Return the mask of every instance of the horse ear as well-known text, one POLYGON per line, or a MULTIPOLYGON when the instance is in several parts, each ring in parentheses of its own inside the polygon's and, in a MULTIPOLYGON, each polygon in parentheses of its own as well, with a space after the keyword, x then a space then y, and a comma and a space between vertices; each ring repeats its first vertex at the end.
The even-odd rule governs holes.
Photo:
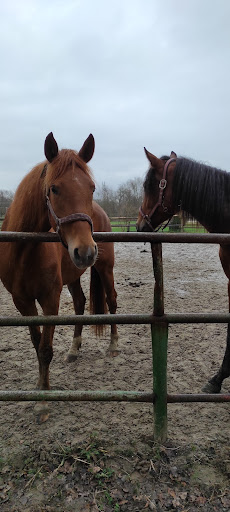
POLYGON ((171 158, 177 158, 177 154, 173 151, 171 151, 170 159, 171 158))
POLYGON ((53 136, 53 134, 51 131, 47 136, 45 140, 44 147, 44 152, 47 159, 50 163, 51 163, 58 153, 58 146, 56 141, 53 136))
POLYGON ((144 147, 144 150, 148 160, 149 160, 150 163, 153 168, 157 168, 161 166, 162 166, 162 161, 156 157, 156 156, 152 154, 144 147))
POLYGON ((78 154, 82 160, 86 163, 90 161, 94 153, 95 146, 95 142, 94 138, 92 134, 91 133, 85 141, 82 147, 78 153, 78 154))

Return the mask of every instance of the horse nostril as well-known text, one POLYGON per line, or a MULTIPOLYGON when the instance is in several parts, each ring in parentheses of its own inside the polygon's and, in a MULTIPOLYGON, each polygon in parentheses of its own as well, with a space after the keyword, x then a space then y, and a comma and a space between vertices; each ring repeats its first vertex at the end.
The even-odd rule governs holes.
POLYGON ((95 257, 96 254, 97 256, 97 245, 95 244, 92 248, 88 248, 88 249, 81 257, 81 254, 79 254, 79 249, 77 248, 75 248, 73 252, 74 254, 74 258, 76 262, 84 261, 86 264, 90 264, 91 262, 95 257))
POLYGON ((79 257, 79 253, 78 248, 75 248, 74 251, 74 258, 77 260, 79 257))

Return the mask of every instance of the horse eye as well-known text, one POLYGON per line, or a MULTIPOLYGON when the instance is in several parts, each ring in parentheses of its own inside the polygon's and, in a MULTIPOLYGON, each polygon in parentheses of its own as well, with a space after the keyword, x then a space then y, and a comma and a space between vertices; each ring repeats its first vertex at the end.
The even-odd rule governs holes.
POLYGON ((53 194, 58 194, 58 187, 54 185, 53 185, 50 187, 53 194))

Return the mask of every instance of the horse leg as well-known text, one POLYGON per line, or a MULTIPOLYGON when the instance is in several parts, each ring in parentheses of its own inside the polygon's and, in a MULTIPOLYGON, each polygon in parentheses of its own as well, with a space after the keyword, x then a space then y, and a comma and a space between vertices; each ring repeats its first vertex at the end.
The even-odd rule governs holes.
POLYGON ((230 324, 228 324, 227 333, 227 341, 226 348, 222 364, 219 370, 215 376, 209 380, 207 384, 202 388, 202 391, 208 393, 219 393, 221 390, 222 383, 224 379, 230 376, 230 324))
MULTIPOLYGON (((80 282, 80 278, 74 282, 68 285, 68 288, 71 294, 73 301, 75 313, 77 315, 83 315, 84 313, 86 299, 84 294, 80 282)), ((81 346, 82 338, 82 329, 84 325, 80 324, 75 325, 73 341, 71 346, 67 354, 66 359, 67 362, 72 362, 76 360, 78 355, 78 352, 81 346)))
MULTIPOLYGON (((39 380, 38 385, 40 390, 50 390, 49 375, 49 367, 53 357, 53 338, 55 326, 49 325, 44 325, 43 328, 38 345, 38 349, 36 346, 38 339, 37 331, 32 328, 32 340, 37 352, 38 359, 39 365, 39 380)), ((44 316, 49 315, 57 315, 59 307, 60 291, 58 295, 57 290, 56 289, 56 294, 48 295, 44 298, 39 298, 39 302, 42 308, 44 316)), ((35 411, 37 418, 37 423, 41 424, 47 420, 49 416, 49 408, 47 402, 41 401, 36 403, 35 407, 35 411)))
MULTIPOLYGON (((53 338, 55 327, 54 325, 44 325, 42 332, 38 349, 39 371, 40 375, 40 379, 39 386, 41 390, 46 390, 50 389, 49 378, 49 367, 52 360, 53 354, 53 338)), ((54 289, 52 293, 45 296, 39 298, 39 302, 42 308, 44 316, 54 315, 58 314, 59 307, 59 303, 61 290, 54 289)))
MULTIPOLYGON (((49 366, 53 356, 53 350, 52 346, 53 342, 53 337, 55 326, 45 325, 41 333, 39 327, 31 326, 30 329, 31 338, 37 354, 39 365, 39 376, 38 387, 42 390, 50 390, 49 379, 49 366)), ((48 294, 43 298, 39 302, 43 310, 44 315, 53 315, 58 314, 60 291, 54 290, 52 294, 48 294)), ((15 305, 21 313, 23 315, 38 315, 35 301, 22 300, 18 300, 14 298, 15 305)), ((35 410, 37 417, 37 422, 42 423, 47 420, 49 416, 48 405, 45 401, 36 403, 35 410)))
MULTIPOLYGON (((13 297, 13 300, 16 307, 20 313, 24 316, 37 316, 38 314, 37 307, 36 309, 35 301, 29 301, 24 299, 13 297)), ((32 342, 37 354, 38 359, 39 361, 38 351, 39 353, 39 347, 41 336, 40 326, 29 326, 29 329, 32 342)), ((39 383, 40 381, 39 379, 38 386, 39 388, 39 383)))
MULTIPOLYGON (((208 383, 203 387, 202 391, 208 393, 219 393, 221 390, 221 388, 223 380, 230 376, 230 324, 228 324, 227 331, 226 349, 225 352, 222 364, 219 370, 216 375, 208 381, 208 383)), ((228 283, 229 303, 229 312, 230 310, 230 282, 228 283)))
MULTIPOLYGON (((47 377, 44 373, 41 354, 41 349, 40 345, 42 336, 39 326, 29 326, 30 336, 37 355, 39 366, 39 377, 37 387, 41 389, 49 389, 49 382, 47 377)), ((20 299, 13 297, 14 302, 16 307, 23 316, 37 316, 38 314, 37 308, 34 300, 30 301, 26 299, 20 299)), ((48 410, 48 404, 45 402, 38 402, 35 406, 34 410, 36 414, 38 423, 42 423, 47 420, 49 415, 48 410)))
MULTIPOLYGON (((111 314, 115 314, 117 309, 117 293, 115 289, 114 284, 113 268, 110 266, 99 267, 95 265, 99 274, 106 293, 106 299, 110 313, 111 314)), ((111 324, 111 339, 109 347, 108 352, 111 357, 116 357, 120 352, 118 349, 118 333, 116 324, 111 324)))

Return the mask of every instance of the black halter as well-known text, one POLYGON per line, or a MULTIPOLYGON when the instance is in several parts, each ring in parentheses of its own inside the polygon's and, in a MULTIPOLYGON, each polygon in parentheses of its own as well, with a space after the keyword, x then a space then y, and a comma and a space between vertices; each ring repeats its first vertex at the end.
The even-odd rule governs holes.
MULTIPOLYGON (((162 179, 160 180, 159 185, 160 192, 159 193, 159 197, 157 202, 154 206, 149 214, 145 214, 142 208, 142 205, 139 209, 139 211, 141 215, 147 224, 148 224, 152 231, 155 231, 151 223, 151 218, 157 209, 158 207, 162 206, 165 212, 167 212, 168 208, 164 206, 163 202, 164 196, 164 191, 167 185, 167 181, 166 179, 168 166, 169 166, 171 162, 176 161, 176 158, 170 158, 165 164, 164 166, 162 179)), ((167 226, 170 221, 173 214, 173 212, 171 216, 165 225, 163 229, 167 226)), ((157 231, 161 228, 162 224, 161 225, 156 231, 157 231)))

